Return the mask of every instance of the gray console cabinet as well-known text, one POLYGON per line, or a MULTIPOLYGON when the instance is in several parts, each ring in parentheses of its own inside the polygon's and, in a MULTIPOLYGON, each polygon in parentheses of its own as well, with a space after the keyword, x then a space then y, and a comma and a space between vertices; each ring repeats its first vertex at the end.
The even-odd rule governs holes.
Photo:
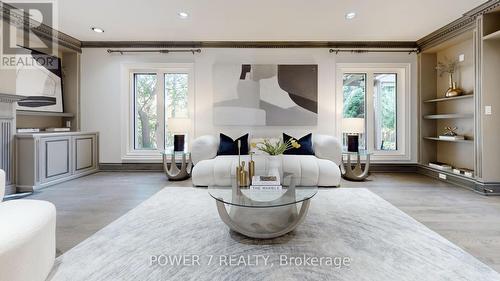
POLYGON ((70 132, 66 133, 48 133, 16 134, 16 183, 18 192, 24 192, 31 191, 65 181, 93 173, 98 170, 98 133, 70 132))

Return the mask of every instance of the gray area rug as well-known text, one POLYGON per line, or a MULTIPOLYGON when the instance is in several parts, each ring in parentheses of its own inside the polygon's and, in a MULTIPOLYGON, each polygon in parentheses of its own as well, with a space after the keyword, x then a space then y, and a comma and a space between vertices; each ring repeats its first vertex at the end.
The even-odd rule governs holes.
POLYGON ((58 258, 48 280, 94 281, 111 280, 301 280, 454 280, 500 280, 500 275, 466 252, 410 217, 386 201, 366 189, 321 189, 313 199, 306 220, 293 232, 280 238, 269 240, 257 240, 246 238, 229 230, 219 218, 214 201, 208 194, 206 189, 167 187, 140 205, 58 258), (185 254, 184 264, 174 265, 166 262, 185 254))

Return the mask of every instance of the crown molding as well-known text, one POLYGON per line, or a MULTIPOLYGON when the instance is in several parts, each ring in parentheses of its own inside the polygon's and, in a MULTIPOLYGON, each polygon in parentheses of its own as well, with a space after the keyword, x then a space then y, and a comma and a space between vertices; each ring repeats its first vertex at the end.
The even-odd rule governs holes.
POLYGON ((340 49, 344 48, 359 49, 416 49, 423 50, 437 45, 464 32, 471 30, 475 27, 475 18, 500 7, 500 0, 489 0, 489 1, 473 9, 466 13, 460 18, 420 39, 415 42, 411 41, 81 41, 62 32, 56 30, 49 26, 40 23, 32 19, 29 20, 29 24, 25 27, 23 14, 9 4, 0 1, 0 16, 4 21, 13 23, 18 27, 32 32, 41 38, 47 40, 52 40, 59 45, 80 53, 82 48, 329 48, 340 49))
POLYGON ((14 25, 18 28, 21 28, 28 32, 32 32, 40 38, 46 40, 50 40, 56 43, 60 46, 70 49, 77 52, 81 53, 81 42, 77 39, 55 29, 30 18, 27 25, 24 24, 24 14, 17 9, 13 6, 6 3, 0 1, 0 17, 6 24, 10 23, 14 25))
POLYGON ((467 12, 460 18, 450 23, 439 29, 420 39, 416 43, 421 51, 433 47, 442 43, 465 32, 469 31, 475 28, 475 21, 477 17, 492 11, 500 6, 500 0, 490 0, 479 6, 467 12))
POLYGON ((82 48, 390 48, 395 49, 399 48, 406 49, 415 49, 417 46, 415 42, 405 41, 82 41, 82 48))
POLYGON ((425 50, 440 44, 467 31, 472 30, 475 26, 475 19, 472 17, 463 17, 441 28, 418 40, 416 43, 421 51, 425 50))
POLYGON ((499 7, 500 7, 500 0, 490 0, 486 2, 464 14, 465 17, 474 17, 474 18, 480 15, 490 12, 495 9, 499 7))

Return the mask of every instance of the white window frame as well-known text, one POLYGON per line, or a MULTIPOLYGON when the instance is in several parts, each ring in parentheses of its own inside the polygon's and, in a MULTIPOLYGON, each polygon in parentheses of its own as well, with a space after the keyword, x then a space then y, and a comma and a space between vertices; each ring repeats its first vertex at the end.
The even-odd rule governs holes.
POLYGON ((143 63, 139 64, 135 64, 122 64, 122 97, 121 102, 122 106, 121 131, 122 135, 121 142, 121 158, 123 163, 162 163, 162 157, 161 153, 164 149, 164 139, 167 132, 164 132, 165 124, 165 117, 164 104, 165 100, 164 85, 164 75, 170 73, 184 73, 188 74, 188 112, 191 123, 191 129, 187 132, 188 136, 193 136, 194 129, 194 100, 194 63, 143 63), (157 142, 161 146, 153 150, 135 149, 134 145, 135 141, 135 124, 134 75, 136 73, 156 73, 158 79, 156 88, 158 99, 158 110, 159 126, 160 132, 157 137, 157 142))
POLYGON ((408 63, 338 63, 336 66, 337 79, 336 80, 336 115, 337 121, 336 132, 339 139, 342 139, 342 128, 341 124, 343 116, 343 73, 366 73, 365 119, 366 129, 366 140, 367 150, 372 153, 371 159, 378 162, 406 161, 411 160, 411 122, 410 117, 411 111, 410 106, 411 94, 411 65, 408 63), (379 74, 382 73, 397 73, 397 95, 396 99, 397 107, 396 111, 397 117, 396 121, 397 133, 397 150, 392 151, 375 149, 374 114, 373 101, 374 103, 373 80, 374 74, 379 74))

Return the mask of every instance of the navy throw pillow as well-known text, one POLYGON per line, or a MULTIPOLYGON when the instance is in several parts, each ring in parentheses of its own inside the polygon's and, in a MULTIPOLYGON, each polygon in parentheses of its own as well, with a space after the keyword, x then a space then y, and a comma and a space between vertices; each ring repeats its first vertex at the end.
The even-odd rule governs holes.
POLYGON ((226 135, 221 133, 220 136, 220 140, 219 149, 218 147, 217 155, 238 155, 238 139, 241 143, 241 149, 240 154, 243 155, 248 155, 249 153, 248 138, 248 134, 246 134, 242 136, 235 140, 226 135))
POLYGON ((291 139, 295 139, 300 144, 300 148, 291 148, 285 151, 284 154, 293 155, 314 155, 314 153, 312 145, 312 133, 310 133, 306 135, 299 139, 295 138, 292 137, 284 133, 283 134, 283 140, 285 143, 291 139))

